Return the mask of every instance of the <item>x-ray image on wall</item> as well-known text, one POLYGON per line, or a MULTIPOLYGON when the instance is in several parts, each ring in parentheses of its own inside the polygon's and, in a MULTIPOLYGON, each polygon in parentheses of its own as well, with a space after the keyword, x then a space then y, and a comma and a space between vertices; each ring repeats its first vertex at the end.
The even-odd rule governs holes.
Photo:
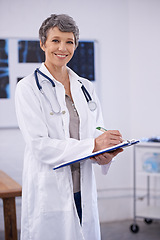
POLYGON ((9 93, 9 72, 8 55, 8 40, 6 39, 0 39, 0 98, 9 98, 10 94, 9 93))
POLYGON ((80 76, 86 78, 91 81, 94 81, 95 79, 95 74, 94 57, 94 41, 80 41, 78 47, 75 52, 73 57, 69 63, 68 62, 68 66, 80 76))
POLYGON ((44 53, 40 47, 39 41, 32 41, 24 40, 26 41, 20 40, 18 42, 18 49, 19 55, 18 53, 19 59, 19 63, 39 63, 44 62, 44 53))

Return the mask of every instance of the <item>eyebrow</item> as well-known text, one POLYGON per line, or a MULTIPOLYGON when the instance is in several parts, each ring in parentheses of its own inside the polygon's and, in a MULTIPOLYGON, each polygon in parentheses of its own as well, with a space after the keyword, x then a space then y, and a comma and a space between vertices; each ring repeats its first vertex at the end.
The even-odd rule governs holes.
MULTIPOLYGON (((74 42, 74 37, 72 38, 67 38, 67 40, 73 40, 74 42)), ((62 37, 56 36, 51 37, 54 38, 60 38, 62 37)))
POLYGON ((69 40, 74 40, 74 38, 66 38, 69 40))

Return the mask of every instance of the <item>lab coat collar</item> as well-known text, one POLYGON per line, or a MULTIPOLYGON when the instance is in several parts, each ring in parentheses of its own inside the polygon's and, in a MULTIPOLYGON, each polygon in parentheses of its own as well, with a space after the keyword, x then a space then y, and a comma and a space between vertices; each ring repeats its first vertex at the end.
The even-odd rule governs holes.
MULTIPOLYGON (((54 80, 52 81, 56 84, 54 85, 63 85, 61 83, 54 78, 47 68, 43 62, 40 67, 40 71, 42 72, 52 80, 54 80)), ((43 81, 45 77, 41 76, 39 81, 42 82, 43 81)))
MULTIPOLYGON (((75 72, 68 67, 67 66, 67 70, 69 75, 71 86, 72 89, 77 86, 79 88, 80 88, 82 84, 80 83, 82 82, 77 81, 81 79, 75 72)), ((42 63, 40 67, 40 71, 41 71, 46 75, 53 80, 55 84, 62 84, 54 78, 46 67, 44 63, 42 63)), ((40 81, 44 80, 41 77, 40 81)))
POLYGON ((51 79, 54 81, 55 80, 53 76, 51 74, 46 67, 44 63, 42 63, 40 67, 40 71, 41 71, 51 79))
POLYGON ((67 68, 69 74, 70 82, 71 93, 73 94, 73 92, 76 93, 81 87, 82 86, 81 82, 80 78, 81 79, 76 73, 69 68, 67 68))

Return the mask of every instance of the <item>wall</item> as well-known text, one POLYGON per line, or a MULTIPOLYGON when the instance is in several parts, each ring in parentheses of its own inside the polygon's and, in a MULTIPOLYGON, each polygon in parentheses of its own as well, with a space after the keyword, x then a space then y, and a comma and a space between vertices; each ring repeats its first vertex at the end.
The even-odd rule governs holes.
POLYGON ((132 134, 134 133, 135 137, 141 138, 160 135, 160 119, 159 104, 160 106, 159 89, 160 73, 159 69, 160 59, 160 13, 160 0, 154 0, 152 1, 148 0, 143 0, 139 1, 131 1, 130 8, 130 78, 131 86, 130 91, 132 100, 131 107, 131 118, 132 134))
MULTIPOLYGON (((104 118, 107 129, 119 129, 123 134, 124 138, 137 138, 154 134, 159 134, 159 112, 157 111, 158 97, 158 85, 159 70, 158 61, 160 57, 159 36, 160 33, 158 23, 160 20, 159 12, 160 6, 158 0, 98 0, 100 1, 81 0, 80 4, 78 0, 61 0, 57 1, 51 0, 27 1, 15 0, 13 3, 8 0, 1 0, 0 5, 0 19, 2 24, 0 24, 0 38, 7 37, 21 37, 32 38, 38 36, 38 30, 42 21, 52 13, 68 13, 75 19, 80 29, 80 35, 81 39, 96 39, 98 42, 97 69, 98 67, 97 92, 101 101, 104 114, 104 118)), ((132 177, 133 173, 132 154, 132 149, 126 149, 117 159, 112 165, 107 176, 101 175, 99 166, 95 167, 96 177, 97 181, 100 221, 110 221, 120 219, 132 218, 132 177)), ((1 154, 0 169, 5 171, 21 184, 21 177, 23 158, 24 142, 18 129, 4 129, 0 131, 0 150, 1 154)), ((20 199, 17 203, 18 210, 18 225, 20 228, 20 199)))

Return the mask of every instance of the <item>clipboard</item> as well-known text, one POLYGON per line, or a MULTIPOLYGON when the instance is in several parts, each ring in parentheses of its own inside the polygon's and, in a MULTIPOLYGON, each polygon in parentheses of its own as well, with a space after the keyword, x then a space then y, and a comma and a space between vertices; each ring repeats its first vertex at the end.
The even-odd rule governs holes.
POLYGON ((117 145, 107 148, 104 149, 90 154, 91 155, 88 155, 79 159, 76 159, 66 162, 56 165, 53 169, 54 170, 70 165, 74 163, 82 161, 98 155, 103 153, 107 153, 108 151, 108 153, 116 150, 120 148, 130 147, 131 146, 136 144, 140 142, 141 141, 137 140, 131 139, 133 140, 128 140, 124 141, 121 143, 117 145))

